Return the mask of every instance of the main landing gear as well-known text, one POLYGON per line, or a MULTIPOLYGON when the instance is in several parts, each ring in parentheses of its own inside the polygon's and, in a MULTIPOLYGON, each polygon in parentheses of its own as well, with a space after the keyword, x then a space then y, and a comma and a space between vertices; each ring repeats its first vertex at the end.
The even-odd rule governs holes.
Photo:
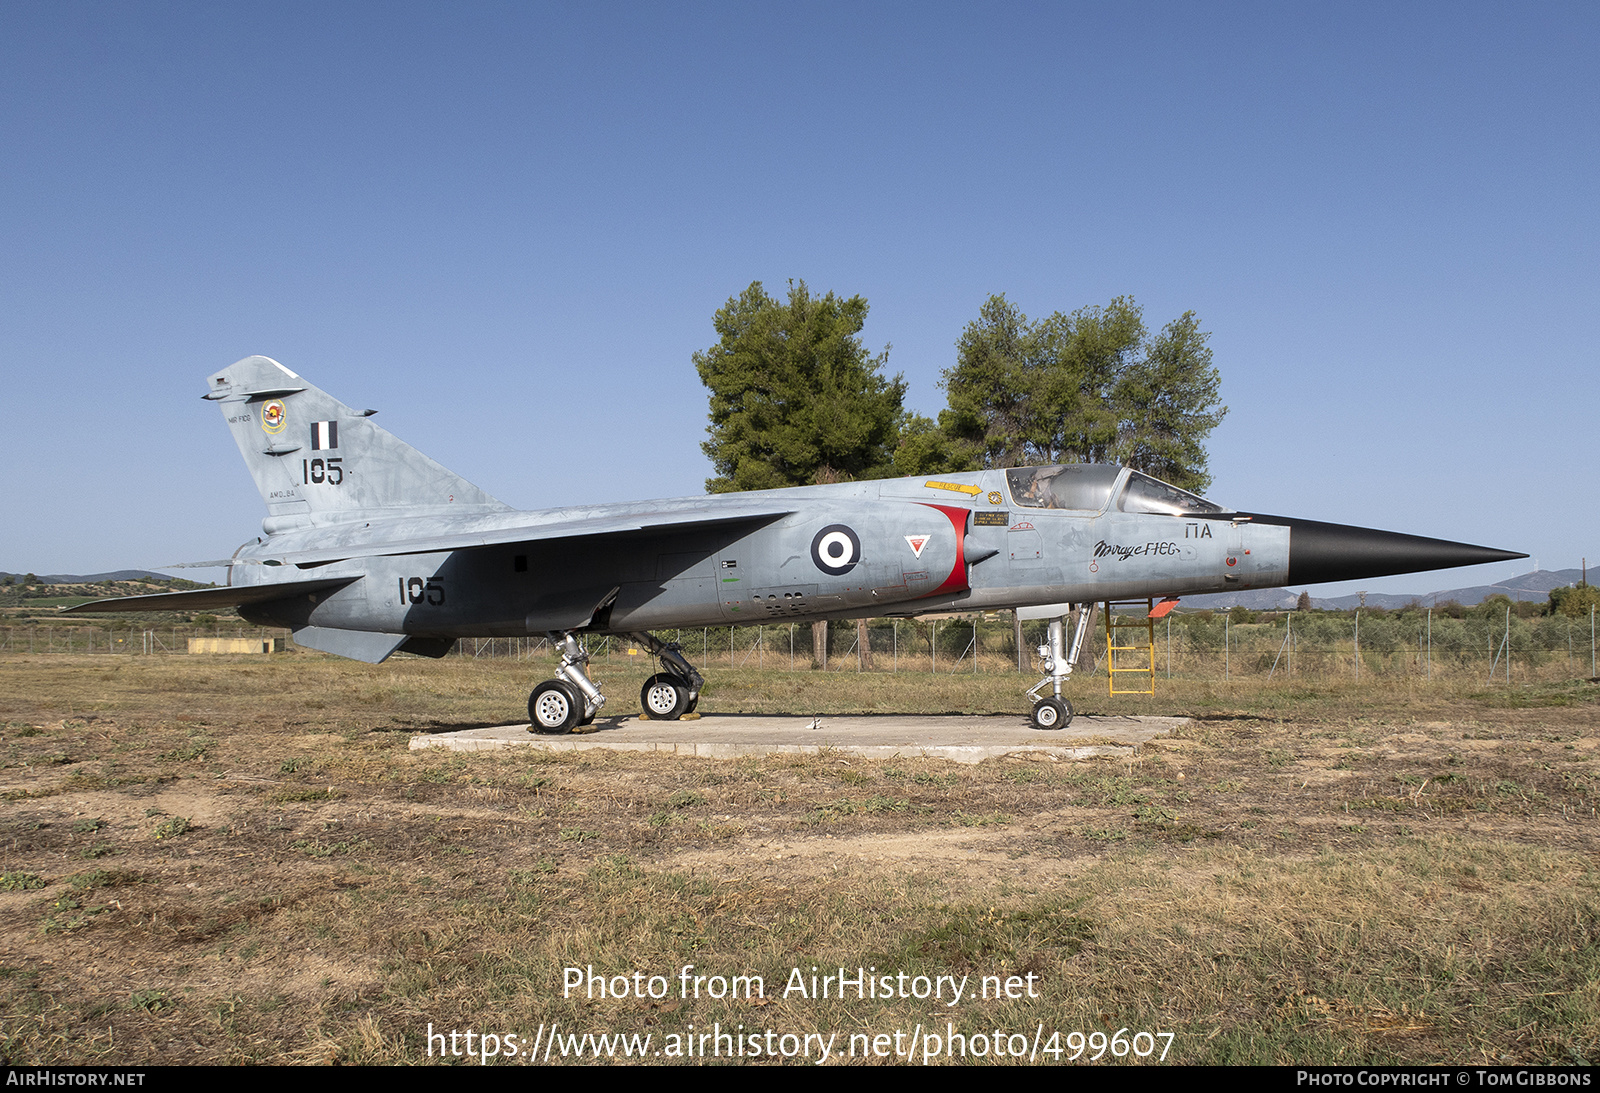
POLYGON ((1079 604, 1072 607, 1070 616, 1051 618, 1049 622, 1049 644, 1038 646, 1037 655, 1047 676, 1027 692, 1035 702, 1029 719, 1036 729, 1057 730, 1067 728, 1075 715, 1071 703, 1062 696, 1062 686, 1069 678, 1077 662, 1094 614, 1095 604, 1079 604), (1064 649, 1066 619, 1075 616, 1076 622, 1070 652, 1064 649), (1053 686, 1053 695, 1041 699, 1039 692, 1047 685, 1053 686))
POLYGON ((704 679, 682 655, 680 643, 664 642, 645 632, 636 632, 628 635, 659 659, 663 671, 650 677, 641 690, 641 705, 645 714, 652 720, 674 720, 695 711, 704 679))
MULTIPOLYGON (((607 701, 597 685, 589 678, 586 669, 590 656, 572 632, 551 635, 562 655, 554 679, 540 683, 530 695, 528 709, 531 732, 559 734, 592 722, 607 701)), ((695 710, 704 679, 682 655, 679 643, 666 643, 645 632, 635 632, 628 636, 659 659, 663 670, 649 678, 641 691, 641 705, 645 714, 652 720, 675 720, 695 710)))
POLYGON ((605 702, 603 695, 586 673, 589 654, 573 634, 569 632, 561 635, 551 635, 562 655, 556 671, 557 678, 540 683, 530 695, 528 709, 531 731, 549 734, 567 733, 577 726, 591 723, 605 702))

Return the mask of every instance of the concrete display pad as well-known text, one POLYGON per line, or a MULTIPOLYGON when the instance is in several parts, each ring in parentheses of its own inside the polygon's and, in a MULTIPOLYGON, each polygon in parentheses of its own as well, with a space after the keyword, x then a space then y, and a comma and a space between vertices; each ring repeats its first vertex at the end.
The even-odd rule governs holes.
POLYGON ((647 720, 633 715, 600 719, 576 733, 553 735, 531 734, 526 723, 414 737, 409 744, 412 750, 437 747, 466 751, 521 747, 566 750, 606 749, 725 759, 751 755, 831 753, 869 758, 926 757, 973 763, 1005 755, 1053 760, 1131 756, 1139 744, 1166 733, 1189 719, 1177 717, 1076 716, 1068 729, 1048 732, 1034 729, 1025 718, 1015 715, 973 716, 955 715, 909 716, 888 715, 800 717, 788 715, 712 715, 672 722, 647 720))

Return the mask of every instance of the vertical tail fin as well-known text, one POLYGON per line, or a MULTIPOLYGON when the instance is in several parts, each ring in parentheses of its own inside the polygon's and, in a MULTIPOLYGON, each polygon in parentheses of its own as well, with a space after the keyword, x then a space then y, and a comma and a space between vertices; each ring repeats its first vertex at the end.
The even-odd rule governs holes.
POLYGON ((293 526, 414 513, 506 510, 507 506, 371 422, 369 414, 352 409, 269 358, 252 355, 208 377, 205 398, 218 403, 269 511, 268 533, 293 526))

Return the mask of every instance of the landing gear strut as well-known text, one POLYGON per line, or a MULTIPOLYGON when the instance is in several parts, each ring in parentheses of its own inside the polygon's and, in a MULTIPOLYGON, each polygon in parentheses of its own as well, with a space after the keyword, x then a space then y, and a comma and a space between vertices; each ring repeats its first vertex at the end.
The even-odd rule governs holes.
POLYGON ((567 733, 577 726, 591 723, 606 700, 600 690, 587 675, 586 666, 590 658, 586 650, 571 632, 561 634, 551 633, 551 638, 561 652, 561 659, 556 671, 557 678, 540 683, 530 695, 528 709, 531 731, 549 734, 567 733))
POLYGON ((659 659, 663 671, 650 677, 641 690, 641 705, 645 714, 653 720, 674 720, 695 711, 704 679, 682 655, 682 646, 675 642, 663 642, 646 632, 633 632, 629 636, 659 659))
POLYGON ((1072 721, 1074 713, 1071 703, 1062 696, 1062 686, 1069 678, 1077 662, 1094 614, 1095 604, 1080 604, 1072 606, 1071 613, 1077 617, 1070 651, 1064 649, 1066 617, 1052 617, 1049 622, 1049 644, 1039 646, 1036 653, 1047 676, 1027 692, 1034 701, 1030 719, 1035 728, 1043 730, 1065 729, 1072 721), (1041 698, 1039 693, 1047 684, 1053 687, 1053 695, 1041 698))
MULTIPOLYGON (((540 683, 530 695, 528 709, 531 732, 559 734, 592 722, 607 700, 585 671, 590 656, 571 631, 549 635, 562 655, 554 679, 540 683)), ((651 676, 641 691, 641 705, 646 715, 653 720, 675 720, 695 710, 704 679, 682 655, 680 644, 661 641, 645 631, 627 635, 660 660, 663 671, 651 676)))

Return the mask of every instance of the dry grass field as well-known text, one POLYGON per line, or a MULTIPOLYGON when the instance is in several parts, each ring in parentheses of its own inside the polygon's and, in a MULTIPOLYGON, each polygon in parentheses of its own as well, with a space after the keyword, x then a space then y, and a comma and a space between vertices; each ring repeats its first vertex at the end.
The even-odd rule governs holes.
MULTIPOLYGON (((1194 723, 1128 761, 947 763, 814 757, 712 762, 633 755, 409 751, 412 735, 513 720, 547 663, 398 659, 375 668, 309 654, 232 658, 0 655, 0 1054, 8 1063, 468 1063, 467 1048, 493 1062, 576 1061, 639 1050, 649 1062, 724 1056, 818 1062, 971 1061, 1233 1063, 1557 1063, 1592 1062, 1600 1050, 1600 862, 1596 812, 1599 685, 1587 682, 1163 682, 1156 698, 1105 698, 1103 680, 1074 683, 1081 710, 1192 715, 1194 723), (805 997, 784 988, 812 970, 890 976, 891 997, 805 997), (628 998, 563 996, 569 966, 628 978, 628 998), (926 977, 968 977, 962 1000, 902 997, 926 977), (734 976, 761 976, 765 997, 710 997, 734 976), (977 997, 986 980, 1036 997, 977 997)), ((710 667, 702 711, 1023 711, 1017 677, 775 672, 710 667)), ((614 705, 631 712, 643 665, 621 663, 600 669, 614 705)))

